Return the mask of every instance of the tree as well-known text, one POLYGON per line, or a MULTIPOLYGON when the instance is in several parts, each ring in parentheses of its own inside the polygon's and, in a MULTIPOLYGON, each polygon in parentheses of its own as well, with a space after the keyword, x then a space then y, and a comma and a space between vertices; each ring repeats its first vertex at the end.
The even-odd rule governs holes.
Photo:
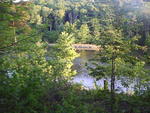
POLYGON ((100 33, 102 25, 100 25, 100 23, 99 19, 95 18, 93 18, 90 20, 89 27, 91 34, 92 37, 91 37, 89 42, 93 43, 98 44, 99 39, 100 37, 100 33))
POLYGON ((77 30, 75 22, 74 24, 72 24, 68 22, 66 22, 64 26, 64 29, 63 30, 68 33, 73 35, 75 37, 77 34, 77 30))
POLYGON ((26 14, 29 15, 26 11, 23 6, 27 7, 26 4, 18 4, 4 3, 0 3, 0 8, 2 9, 1 18, 2 21, 0 23, 2 25, 0 29, 2 45, 0 45, 1 50, 2 54, 0 54, 0 99, 4 103, 0 103, 2 107, 1 111, 6 113, 15 112, 35 112, 39 110, 40 112, 40 110, 44 111, 44 108, 41 107, 41 98, 44 94, 45 90, 47 86, 51 80, 51 67, 46 60, 45 56, 46 52, 45 46, 42 42, 41 39, 40 34, 39 34, 33 30, 31 30, 27 23, 28 18, 27 18, 26 14), (30 29, 30 32, 27 30, 30 29), (23 106, 25 107, 20 107, 23 106))
POLYGON ((39 25, 42 24, 42 18, 40 14, 41 12, 41 6, 39 5, 32 5, 31 10, 32 12, 30 18, 30 22, 31 24, 35 24, 39 25))
POLYGON ((74 39, 71 34, 65 33, 67 32, 62 32, 59 37, 59 39, 58 39, 56 44, 52 50, 51 55, 50 53, 50 57, 51 61, 50 59, 49 61, 52 66, 52 70, 53 74, 56 79, 61 78, 65 78, 75 75, 75 71, 72 70, 73 62, 73 61, 78 55, 75 51, 75 49, 74 49, 72 44, 74 43, 74 39))
POLYGON ((19 37, 16 35, 23 33, 21 34, 25 34, 30 33, 30 28, 27 24, 28 19, 29 21, 29 16, 27 12, 26 11, 27 4, 21 4, 15 5, 9 2, 5 2, 7 3, 1 3, 0 6, 1 12, 0 19, 1 17, 0 26, 1 26, 0 29, 0 37, 1 35, 0 44, 0 49, 1 53, 3 53, 4 54, 7 50, 7 52, 12 49, 13 49, 13 48, 17 43, 18 42, 25 39, 22 38, 24 37, 19 37))
MULTIPOLYGON (((142 65, 142 61, 135 56, 134 57, 133 52, 136 52, 134 51, 140 48, 136 43, 137 37, 135 37, 131 39, 124 39, 121 31, 114 28, 115 27, 110 26, 109 28, 105 29, 105 31, 103 35, 101 37, 100 41, 102 49, 99 54, 101 64, 97 64, 96 62, 97 67, 94 69, 92 69, 92 73, 91 74, 96 77, 98 78, 96 79, 106 78, 109 76, 110 76, 111 82, 111 112, 114 113, 115 111, 115 90, 116 90, 115 86, 115 82, 117 77, 127 76, 132 78, 133 77, 139 77, 139 74, 137 73, 146 73, 142 70, 144 70, 144 65, 142 65), (141 68, 137 68, 137 64, 138 65, 140 64, 141 68)), ((144 76, 147 74, 141 74, 144 76)))
POLYGON ((89 42, 90 38, 90 32, 87 24, 82 24, 79 30, 78 31, 77 37, 76 38, 76 42, 79 43, 84 43, 89 42))

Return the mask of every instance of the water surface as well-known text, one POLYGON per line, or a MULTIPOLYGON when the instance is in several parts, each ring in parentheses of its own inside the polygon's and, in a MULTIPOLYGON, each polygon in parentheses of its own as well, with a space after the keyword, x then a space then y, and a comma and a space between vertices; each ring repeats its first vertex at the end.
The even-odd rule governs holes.
MULTIPOLYGON (((76 58, 74 62, 74 69, 78 70, 77 71, 77 75, 74 77, 73 81, 74 83, 78 83, 82 84, 85 88, 90 89, 96 88, 98 86, 99 88, 103 88, 104 86, 104 78, 100 80, 96 81, 97 80, 93 77, 89 75, 89 70, 87 69, 87 65, 91 67, 93 66, 92 63, 91 59, 94 59, 98 53, 99 52, 93 51, 80 51, 79 54, 80 52, 80 57, 76 58)), ((117 90, 118 88, 118 92, 132 92, 133 90, 134 85, 132 84, 127 88, 123 87, 122 83, 121 85, 121 80, 116 80, 116 83, 115 86, 117 90)), ((108 79, 109 85, 110 87, 110 79, 108 79)))

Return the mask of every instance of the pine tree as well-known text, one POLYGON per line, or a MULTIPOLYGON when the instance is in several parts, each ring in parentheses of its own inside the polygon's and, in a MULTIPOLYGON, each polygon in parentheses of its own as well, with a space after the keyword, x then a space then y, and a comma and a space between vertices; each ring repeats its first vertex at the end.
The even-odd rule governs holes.
POLYGON ((3 11, 0 15, 2 17, 0 23, 2 25, 0 29, 1 35, 2 45, 0 45, 1 50, 0 57, 0 99, 5 103, 2 103, 2 112, 8 113, 13 112, 34 112, 38 109, 43 110, 41 111, 45 110, 39 106, 41 106, 40 99, 43 95, 47 85, 51 80, 51 67, 46 60, 45 56, 46 52, 45 46, 42 42, 41 39, 40 34, 39 34, 33 30, 30 29, 26 22, 28 19, 26 16, 26 12, 22 6, 22 4, 21 4, 0 3, 0 7, 3 11), (29 28, 31 32, 29 32, 27 28, 29 28), (25 107, 20 107, 23 106, 25 107))
MULTIPOLYGON (((92 69, 92 71, 91 75, 92 75, 98 79, 98 80, 102 78, 109 78, 110 76, 111 82, 111 87, 110 85, 111 93, 111 112, 114 113, 115 113, 115 90, 116 92, 115 83, 116 79, 119 77, 125 76, 130 77, 140 77, 138 73, 145 73, 144 69, 144 65, 142 65, 143 62, 139 59, 133 55, 133 51, 134 52, 140 48, 140 46, 139 46, 135 43, 137 39, 137 37, 135 37, 131 39, 125 39, 123 36, 121 31, 114 28, 115 27, 109 26, 101 37, 100 41, 102 49, 101 50, 99 54, 101 64, 94 64, 98 66, 94 69, 92 69), (138 69, 137 67, 140 63, 140 67, 138 69)), ((141 76, 145 76, 147 74, 140 74, 141 76)))
POLYGON ((73 61, 78 55, 75 51, 75 49, 73 47, 74 39, 71 34, 65 33, 67 32, 62 32, 59 37, 59 39, 58 39, 56 44, 53 49, 50 53, 51 60, 49 61, 52 66, 52 69, 53 75, 55 78, 59 78, 63 77, 65 78, 75 75, 75 71, 72 70, 73 62, 73 61))
POLYGON ((84 43, 89 42, 90 38, 90 32, 87 24, 82 24, 79 30, 76 38, 76 42, 79 43, 84 43))

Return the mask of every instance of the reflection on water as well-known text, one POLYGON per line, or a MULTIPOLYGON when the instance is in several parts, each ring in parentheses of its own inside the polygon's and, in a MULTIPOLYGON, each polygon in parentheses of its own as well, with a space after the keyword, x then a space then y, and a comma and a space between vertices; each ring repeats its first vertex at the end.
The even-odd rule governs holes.
MULTIPOLYGON (((90 76, 87 69, 86 65, 91 66, 92 66, 90 59, 96 58, 95 57, 97 53, 96 51, 80 51, 79 54, 80 52, 80 57, 76 58, 74 62, 74 69, 76 69, 78 73, 77 74, 74 78, 73 81, 74 83, 78 83, 82 84, 85 88, 90 89, 95 88, 95 86, 97 86, 103 88, 104 86, 104 79, 102 79, 98 81, 96 81, 96 79, 90 76)), ((134 84, 133 86, 133 84, 131 85, 127 88, 123 87, 121 83, 121 80, 116 80, 116 85, 115 83, 116 89, 119 89, 118 92, 129 92, 131 91, 132 93, 133 89, 134 84)), ((110 85, 110 79, 108 79, 109 83, 109 87, 110 85)))
POLYGON ((95 79, 93 77, 89 76, 89 74, 86 66, 88 63, 88 66, 90 62, 89 60, 93 58, 94 58, 94 57, 97 53, 94 51, 80 51, 79 54, 80 52, 80 57, 76 58, 74 62, 74 69, 78 70, 77 71, 77 75, 75 76, 73 81, 76 83, 80 83, 84 85, 84 86, 88 88, 92 88, 94 87, 94 83, 95 79))

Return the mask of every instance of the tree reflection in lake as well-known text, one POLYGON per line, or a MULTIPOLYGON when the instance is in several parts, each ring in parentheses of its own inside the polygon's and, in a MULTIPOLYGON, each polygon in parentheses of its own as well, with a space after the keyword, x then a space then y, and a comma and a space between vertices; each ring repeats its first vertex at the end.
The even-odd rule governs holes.
MULTIPOLYGON (((100 80, 96 81, 97 80, 93 77, 89 75, 89 72, 86 65, 91 66, 93 66, 92 63, 91 59, 94 59, 97 53, 98 55, 98 52, 94 51, 80 51, 79 54, 80 52, 80 57, 76 58, 74 62, 74 67, 73 67, 76 71, 77 69, 77 75, 73 78, 73 82, 75 83, 79 83, 83 85, 84 87, 88 89, 92 89, 96 88, 97 85, 99 87, 102 88, 104 87, 104 80, 105 80, 104 78, 100 80)), ((117 92, 123 92, 132 93, 134 85, 131 83, 127 88, 122 85, 121 81, 122 79, 124 80, 125 78, 121 78, 118 80, 116 80, 116 88, 117 92)), ((109 84, 108 84, 110 87, 110 79, 108 77, 109 84)), ((131 82, 129 81, 128 80, 127 78, 127 81, 128 82, 131 82)))

